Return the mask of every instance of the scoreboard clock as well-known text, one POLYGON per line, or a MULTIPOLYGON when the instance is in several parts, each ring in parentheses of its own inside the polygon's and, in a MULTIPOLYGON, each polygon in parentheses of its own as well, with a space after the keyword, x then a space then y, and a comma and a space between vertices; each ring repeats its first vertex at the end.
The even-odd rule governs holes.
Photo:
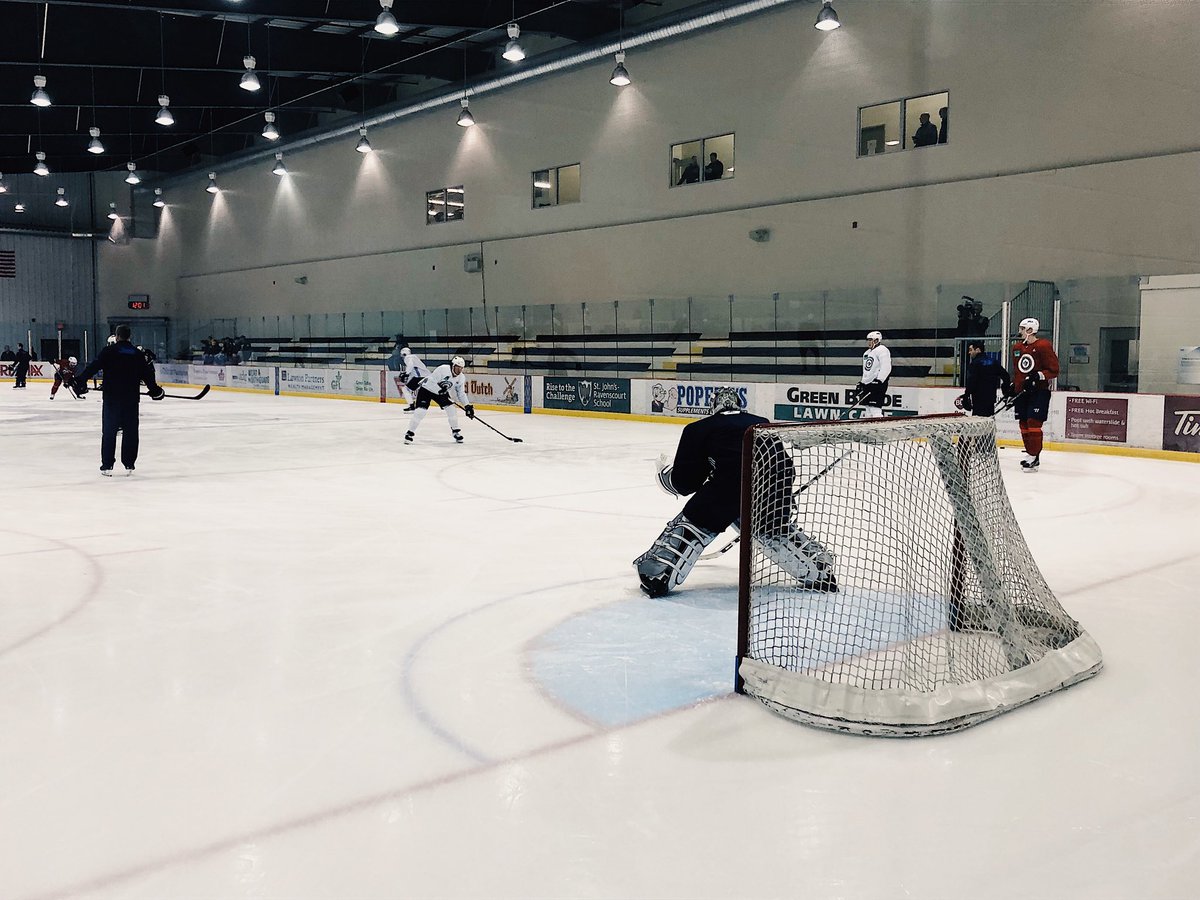
POLYGON ((146 310, 150 309, 150 298, 148 294, 128 295, 128 308, 131 310, 146 310))

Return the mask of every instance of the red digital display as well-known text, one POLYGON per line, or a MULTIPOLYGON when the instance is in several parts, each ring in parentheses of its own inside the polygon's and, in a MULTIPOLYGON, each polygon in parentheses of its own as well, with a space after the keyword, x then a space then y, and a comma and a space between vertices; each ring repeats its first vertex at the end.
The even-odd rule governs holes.
POLYGON ((150 309, 150 302, 148 298, 144 298, 142 299, 129 299, 128 304, 128 308, 132 310, 146 310, 150 309))

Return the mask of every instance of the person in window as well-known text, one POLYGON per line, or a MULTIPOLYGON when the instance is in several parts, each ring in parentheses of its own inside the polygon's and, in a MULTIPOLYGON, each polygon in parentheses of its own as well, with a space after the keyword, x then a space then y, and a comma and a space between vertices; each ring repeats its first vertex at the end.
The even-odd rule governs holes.
POLYGON ((710 153, 710 160, 704 169, 704 178, 706 181, 722 179, 724 168, 724 164, 720 161, 716 152, 710 153))
POLYGON ((947 142, 948 132, 948 107, 943 107, 939 109, 939 114, 941 121, 938 136, 937 143, 944 144, 947 142))
POLYGON ((934 145, 938 143, 938 129, 932 124, 930 115, 927 113, 920 113, 920 124, 916 132, 913 136, 913 143, 914 147, 921 147, 934 145))
POLYGON ((699 182, 701 172, 696 156, 692 155, 688 160, 681 174, 678 184, 682 184, 695 183, 699 182))

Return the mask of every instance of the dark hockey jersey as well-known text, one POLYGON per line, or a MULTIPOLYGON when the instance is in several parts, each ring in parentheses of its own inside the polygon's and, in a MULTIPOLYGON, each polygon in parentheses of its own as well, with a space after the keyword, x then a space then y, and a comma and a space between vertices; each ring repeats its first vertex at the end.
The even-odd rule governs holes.
POLYGON ((671 476, 672 484, 680 495, 696 494, 684 508, 684 514, 693 522, 711 531, 722 532, 738 515, 740 508, 740 493, 743 437, 746 430, 754 425, 767 423, 767 419, 745 412, 716 414, 691 423, 684 428, 673 464, 671 476))

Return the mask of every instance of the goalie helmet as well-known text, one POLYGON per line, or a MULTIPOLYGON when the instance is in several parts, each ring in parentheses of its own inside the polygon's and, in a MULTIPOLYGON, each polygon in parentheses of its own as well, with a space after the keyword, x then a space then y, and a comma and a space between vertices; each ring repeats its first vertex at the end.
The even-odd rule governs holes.
POLYGON ((738 412, 742 409, 741 399, 737 390, 729 386, 724 386, 714 389, 712 404, 712 413, 716 414, 728 411, 738 412))
POLYGON ((866 339, 869 341, 883 342, 883 336, 879 330, 873 330, 866 335, 866 339))
POLYGON ((68 358, 68 363, 73 366, 76 365, 78 361, 76 357, 72 356, 68 358))
POLYGON ((1040 328, 1040 323, 1038 319, 1033 317, 1028 317, 1021 320, 1019 324, 1019 329, 1030 329, 1036 333, 1040 328))
POLYGON ((451 360, 450 363, 451 367, 465 368, 465 361, 463 357, 455 355, 451 360))

